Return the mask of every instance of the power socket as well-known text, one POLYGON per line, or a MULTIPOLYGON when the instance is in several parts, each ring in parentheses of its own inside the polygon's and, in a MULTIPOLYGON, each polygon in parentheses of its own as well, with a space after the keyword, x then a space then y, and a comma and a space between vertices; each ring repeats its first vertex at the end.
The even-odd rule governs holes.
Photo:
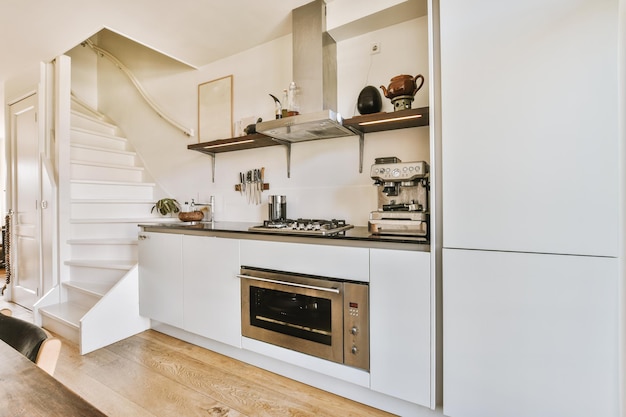
POLYGON ((371 55, 380 53, 380 51, 381 47, 380 42, 375 42, 370 45, 370 53, 371 55))

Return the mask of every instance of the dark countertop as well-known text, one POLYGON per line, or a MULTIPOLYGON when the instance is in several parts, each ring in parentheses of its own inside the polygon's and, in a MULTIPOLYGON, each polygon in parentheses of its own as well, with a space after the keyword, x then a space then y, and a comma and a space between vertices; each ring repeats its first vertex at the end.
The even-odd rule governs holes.
POLYGON ((258 226, 259 222, 184 222, 175 221, 171 222, 140 224, 142 230, 155 232, 213 236, 246 239, 331 245, 342 246, 354 246, 376 248, 424 251, 429 252, 431 247, 428 241, 416 237, 404 236, 372 235, 366 227, 358 226, 333 236, 312 235, 295 232, 272 232, 249 230, 251 226, 258 226))

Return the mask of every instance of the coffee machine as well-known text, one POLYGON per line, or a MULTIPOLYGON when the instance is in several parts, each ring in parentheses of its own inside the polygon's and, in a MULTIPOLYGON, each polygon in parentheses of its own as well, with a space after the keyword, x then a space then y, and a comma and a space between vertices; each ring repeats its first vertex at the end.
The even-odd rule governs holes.
POLYGON ((378 210, 370 212, 369 230, 372 234, 385 235, 400 235, 417 237, 425 240, 429 240, 429 166, 425 161, 407 162, 402 162, 396 157, 375 158, 375 162, 371 168, 370 175, 377 187, 378 199, 378 210))

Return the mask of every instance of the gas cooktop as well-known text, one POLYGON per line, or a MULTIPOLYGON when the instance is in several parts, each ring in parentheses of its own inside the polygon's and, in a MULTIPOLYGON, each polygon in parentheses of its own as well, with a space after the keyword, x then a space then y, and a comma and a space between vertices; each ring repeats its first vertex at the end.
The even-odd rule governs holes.
POLYGON ((288 219, 277 221, 264 221, 263 225, 253 226, 248 229, 251 231, 260 231, 268 233, 295 233, 313 235, 322 235, 329 236, 344 232, 355 226, 348 224, 343 220, 336 220, 304 219, 300 218, 295 220, 288 219))

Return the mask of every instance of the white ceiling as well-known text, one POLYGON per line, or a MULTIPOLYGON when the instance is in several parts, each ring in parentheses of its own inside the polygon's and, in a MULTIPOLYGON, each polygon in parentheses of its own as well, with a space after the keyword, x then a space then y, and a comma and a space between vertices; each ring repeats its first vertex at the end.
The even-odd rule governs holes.
POLYGON ((129 0, 1 0, 0 8, 0 82, 10 78, 26 68, 30 68, 42 61, 47 62, 69 50, 105 27, 147 46, 195 67, 199 67, 276 38, 291 33, 291 10, 312 0, 301 0, 129 0))

